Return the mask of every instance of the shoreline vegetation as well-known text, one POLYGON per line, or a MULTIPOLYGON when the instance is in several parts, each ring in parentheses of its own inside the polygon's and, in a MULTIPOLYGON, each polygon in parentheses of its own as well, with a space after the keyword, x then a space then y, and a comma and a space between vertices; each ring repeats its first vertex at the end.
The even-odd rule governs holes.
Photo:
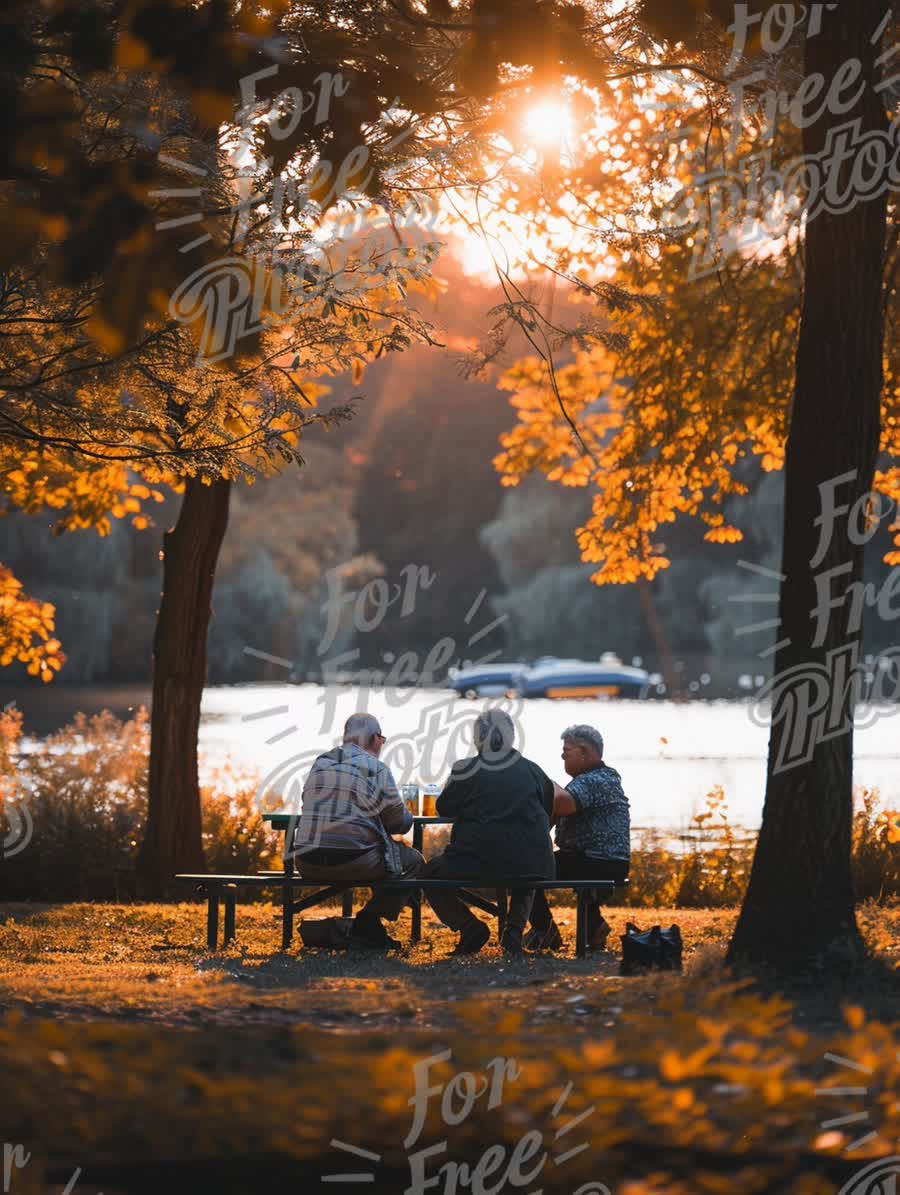
MULTIPOLYGON (((0 712, 0 792, 10 800, 0 803, 0 840, 10 833, 10 813, 24 805, 41 849, 26 846, 6 859, 0 873, 0 900, 130 900, 135 896, 135 863, 146 814, 149 720, 145 709, 139 707, 132 717, 122 721, 108 711, 89 716, 79 713, 68 726, 42 741, 38 750, 21 752, 22 716, 16 709, 0 712)), ((757 833, 730 825, 726 792, 719 786, 706 794, 704 805, 681 835, 665 830, 634 830, 630 887, 617 898, 628 907, 728 908, 741 904, 757 833)), ((207 865, 212 871, 249 872, 278 868, 281 838, 263 820, 257 793, 260 776, 232 761, 201 767, 204 847, 207 865)), ((853 867, 858 899, 892 903, 900 899, 900 812, 883 808, 877 790, 860 789, 856 795, 853 829, 853 867)), ((438 850, 448 830, 437 827, 429 841, 429 851, 438 850)))

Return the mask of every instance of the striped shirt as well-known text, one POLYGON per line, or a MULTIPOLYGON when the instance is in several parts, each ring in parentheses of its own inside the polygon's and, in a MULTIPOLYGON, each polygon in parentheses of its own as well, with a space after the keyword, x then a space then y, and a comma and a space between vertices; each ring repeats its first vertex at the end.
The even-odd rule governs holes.
POLYGON ((393 775, 386 765, 354 743, 347 743, 317 757, 304 784, 301 810, 295 833, 295 848, 300 852, 317 849, 364 850, 380 844, 388 846, 392 835, 405 833, 412 827, 412 817, 399 794, 393 775))

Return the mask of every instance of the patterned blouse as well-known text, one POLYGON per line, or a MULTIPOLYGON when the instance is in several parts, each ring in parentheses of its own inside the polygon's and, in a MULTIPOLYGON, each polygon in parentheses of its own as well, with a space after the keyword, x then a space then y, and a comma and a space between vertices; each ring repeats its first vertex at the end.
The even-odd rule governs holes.
POLYGON ((559 818, 556 827, 556 844, 559 849, 577 852, 604 859, 630 862, 630 821, 629 802, 624 793, 619 773, 604 763, 572 779, 565 788, 575 799, 576 813, 559 818))

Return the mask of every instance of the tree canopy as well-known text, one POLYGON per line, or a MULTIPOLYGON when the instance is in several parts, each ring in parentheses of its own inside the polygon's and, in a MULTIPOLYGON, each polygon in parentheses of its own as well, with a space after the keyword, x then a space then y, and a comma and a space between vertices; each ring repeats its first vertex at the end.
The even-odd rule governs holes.
MULTIPOLYGON (((574 144, 568 169, 553 176, 563 200, 552 217, 543 213, 537 228, 545 231, 552 219, 570 229, 573 249, 564 256, 567 274, 554 308, 545 301, 521 302, 506 313, 529 321, 529 335, 538 354, 522 358, 504 372, 500 385, 511 393, 516 423, 502 438, 495 466, 507 486, 534 470, 566 486, 589 486, 594 494, 592 515, 576 532, 583 559, 596 566, 592 579, 599 584, 651 580, 671 563, 661 535, 679 516, 698 516, 710 542, 739 543, 743 531, 724 514, 728 499, 748 492, 740 462, 755 456, 767 472, 782 468, 791 414, 804 279, 802 252, 807 217, 806 196, 777 190, 778 177, 795 178, 803 120, 794 97, 803 78, 800 28, 777 55, 759 53, 760 22, 742 50, 745 69, 729 74, 720 16, 733 20, 732 5, 712 5, 704 18, 679 6, 646 5, 645 14, 653 30, 683 44, 680 69, 648 70, 641 88, 620 85, 613 90, 615 118, 603 126, 599 144, 584 136, 574 144), (594 306, 587 284, 600 282, 609 273, 627 297, 594 339, 577 337, 573 352, 560 356, 566 330, 560 308, 594 306), (769 189, 754 189, 749 181, 765 172, 769 189), (773 79, 783 95, 773 113, 773 79)), ((900 493, 900 346, 897 335, 897 278, 900 244, 895 221, 888 234, 882 301, 886 325, 880 466, 874 480, 886 512, 900 493)), ((894 549, 885 554, 886 563, 900 563, 900 521, 893 521, 894 549)))

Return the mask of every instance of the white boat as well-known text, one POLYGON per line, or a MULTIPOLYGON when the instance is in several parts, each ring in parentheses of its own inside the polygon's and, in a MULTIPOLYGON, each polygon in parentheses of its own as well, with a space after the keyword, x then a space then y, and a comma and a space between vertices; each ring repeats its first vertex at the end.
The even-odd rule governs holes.
POLYGON ((606 652, 598 662, 570 660, 558 660, 534 667, 527 672, 522 695, 526 697, 570 698, 622 697, 627 698, 645 698, 649 692, 651 676, 643 669, 627 665, 614 653, 606 652))
POLYGON ((448 673, 448 686, 456 690, 459 694, 470 698, 495 696, 518 695, 521 691, 528 666, 521 663, 492 663, 459 669, 451 668, 448 673))
POLYGON ((599 662, 543 657, 530 666, 519 663, 497 663, 449 671, 448 685, 466 697, 513 696, 559 698, 592 698, 605 697, 646 698, 650 688, 650 675, 643 669, 627 665, 613 652, 605 652, 599 662))

